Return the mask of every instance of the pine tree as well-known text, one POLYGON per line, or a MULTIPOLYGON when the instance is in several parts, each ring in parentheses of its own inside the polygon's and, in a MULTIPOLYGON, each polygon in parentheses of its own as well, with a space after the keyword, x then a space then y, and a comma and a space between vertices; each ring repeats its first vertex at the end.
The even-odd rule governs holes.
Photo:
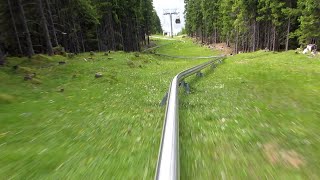
POLYGON ((14 29, 15 39, 16 39, 19 52, 22 55, 23 54, 21 44, 18 33, 16 25, 16 23, 14 15, 11 4, 10 0, 8 0, 8 8, 10 12, 11 21, 13 29, 14 29))
POLYGON ((161 23, 160 19, 155 10, 153 10, 152 13, 152 19, 151 23, 152 21, 151 34, 153 34, 162 33, 163 29, 162 31, 161 23))
POLYGON ((152 11, 150 11, 150 9, 154 10, 153 9, 152 1, 150 0, 141 0, 140 3, 141 13, 143 30, 145 34, 146 36, 147 34, 147 41, 148 45, 150 44, 150 40, 149 37, 151 33, 152 25, 152 21, 151 23, 153 16, 152 11))
POLYGON ((1 45, 0 47, 0 66, 4 65, 5 64, 4 55, 3 51, 2 50, 1 45))
POLYGON ((300 26, 296 33, 299 37, 299 41, 301 45, 305 45, 311 43, 317 43, 320 37, 320 33, 319 29, 320 25, 320 5, 319 1, 311 0, 298 0, 298 9, 300 10, 301 14, 299 18, 300 26))
POLYGON ((233 27, 235 14, 232 13, 232 10, 233 0, 221 0, 220 9, 221 19, 220 24, 221 22, 221 30, 222 40, 226 42, 229 47, 230 43, 232 37, 234 33, 234 29, 233 27))
POLYGON ((51 8, 50 2, 49 0, 45 0, 47 10, 48 14, 47 17, 48 15, 48 22, 50 26, 51 30, 52 28, 53 44, 55 47, 59 45, 57 37, 57 34, 53 19, 51 8))
POLYGON ((282 8, 284 5, 284 3, 281 3, 277 0, 273 0, 275 1, 270 2, 270 6, 272 18, 271 23, 272 21, 273 29, 273 35, 272 46, 272 50, 274 51, 276 50, 277 36, 277 28, 282 25, 282 20, 280 19, 283 19, 282 8))
POLYGON ((27 47, 27 53, 28 57, 30 57, 34 55, 33 43, 32 42, 30 33, 29 28, 27 24, 27 20, 25 14, 24 7, 23 9, 22 1, 20 0, 18 0, 18 5, 19 13, 18 13, 20 16, 20 20, 22 25, 22 29, 26 39, 27 47))
POLYGON ((287 22, 286 32, 285 49, 287 52, 289 49, 289 41, 291 37, 290 33, 291 34, 295 34, 291 32, 291 25, 296 22, 297 17, 299 13, 297 9, 296 10, 296 5, 295 1, 291 0, 287 0, 286 3, 285 8, 282 9, 282 12, 285 16, 285 18, 287 22))
POLYGON ((41 19, 41 25, 43 30, 44 38, 46 43, 46 47, 48 54, 49 55, 53 55, 53 51, 51 39, 49 33, 46 17, 45 17, 43 9, 43 5, 42 0, 37 0, 37 3, 39 8, 39 12, 41 19))

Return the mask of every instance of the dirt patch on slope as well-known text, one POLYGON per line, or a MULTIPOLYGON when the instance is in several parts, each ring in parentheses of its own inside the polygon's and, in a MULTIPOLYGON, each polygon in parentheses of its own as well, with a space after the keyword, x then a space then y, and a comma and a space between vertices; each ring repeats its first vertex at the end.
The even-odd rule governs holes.
POLYGON ((217 50, 221 52, 221 54, 227 55, 231 55, 234 54, 234 48, 231 47, 233 46, 228 47, 225 43, 218 43, 216 44, 212 44, 208 46, 210 49, 217 50))
POLYGON ((226 56, 234 55, 234 45, 232 44, 230 44, 229 48, 226 43, 211 43, 213 44, 205 43, 201 43, 201 41, 200 40, 196 38, 192 38, 193 42, 196 43, 197 43, 203 46, 211 49, 216 51, 220 51, 220 54, 223 55, 228 55, 226 56))
POLYGON ((279 164, 280 164, 284 165, 288 167, 292 167, 298 169, 303 166, 305 165, 305 161, 303 157, 295 151, 293 150, 289 150, 281 149, 277 143, 268 143, 264 145, 263 146, 263 150, 266 157, 269 162, 274 165, 279 164))

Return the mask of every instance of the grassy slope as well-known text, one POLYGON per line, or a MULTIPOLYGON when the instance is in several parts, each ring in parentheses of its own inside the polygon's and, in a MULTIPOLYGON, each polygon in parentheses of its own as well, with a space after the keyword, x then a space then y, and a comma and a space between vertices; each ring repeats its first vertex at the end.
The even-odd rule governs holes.
POLYGON ((158 53, 175 56, 179 56, 196 57, 201 57, 208 56, 219 55, 219 52, 217 51, 213 51, 207 48, 203 48, 201 45, 192 43, 192 40, 187 38, 177 38, 177 40, 182 40, 174 43, 171 42, 173 41, 166 41, 170 43, 172 43, 158 49, 157 52, 158 53))
MULTIPOLYGON (((26 58, 9 58, 9 67, 0 69, 0 174, 0 179, 18 178, 39 179, 63 179, 67 178, 76 179, 94 179, 110 177, 117 179, 153 179, 157 158, 165 107, 159 107, 159 103, 166 91, 173 76, 180 71, 204 61, 194 61, 176 60, 149 55, 142 55, 138 59, 134 54, 117 52, 110 55, 113 59, 109 59, 102 54, 95 54, 94 61, 85 62, 82 58, 88 58, 89 54, 83 54, 69 60, 59 56, 48 58, 40 56, 35 57, 30 64, 26 58), (29 68, 29 72, 36 72, 38 78, 43 84, 33 84, 28 81, 23 81, 23 73, 15 73, 10 67, 17 64, 29 68), (96 72, 102 72, 105 76, 98 79, 93 78, 96 72), (67 65, 57 65, 60 60, 65 60, 67 65), (130 62, 128 66, 128 60, 134 61, 134 65, 130 62), (64 87, 64 92, 57 92, 64 87)), ((168 42, 161 40, 157 40, 161 45, 168 42)))
POLYGON ((279 53, 275 54, 262 52, 238 55, 228 59, 212 73, 208 73, 200 80, 195 78, 191 79, 192 95, 181 95, 180 118, 181 170, 181 179, 320 179, 320 136, 319 132, 320 118, 320 58, 309 58, 304 55, 297 55, 293 52, 279 53))
MULTIPOLYGON (((117 179, 153 179, 163 120, 164 107, 160 108, 158 104, 167 89, 171 79, 177 72, 205 61, 201 60, 194 61, 176 60, 147 55, 137 58, 132 54, 118 52, 111 55, 114 59, 110 60, 101 54, 96 54, 94 62, 84 62, 83 57, 89 58, 87 53, 70 60, 57 56, 42 63, 43 59, 34 62, 34 68, 43 84, 38 85, 22 81, 22 74, 18 74, 7 68, 0 70, 0 101, 4 94, 15 97, 11 103, 0 102, 0 179, 6 179, 10 177, 44 179, 70 178, 74 179, 85 178, 95 179, 104 177, 113 177, 117 179), (94 79, 95 72, 103 72, 104 78, 94 79), (60 60, 66 60, 68 64, 60 66, 56 64, 60 60), (133 68, 128 67, 128 58, 136 64, 133 68), (39 69, 39 66, 45 66, 49 61, 52 66, 39 69), (63 93, 57 92, 60 88, 66 89, 63 93)), ((319 178, 319 136, 318 131, 320 110, 320 64, 319 59, 310 59, 302 55, 296 55, 292 52, 275 54, 271 53, 259 52, 255 53, 239 55, 228 59, 214 71, 206 70, 203 78, 190 77, 186 80, 191 83, 192 94, 186 96, 181 89, 180 102, 180 131, 181 179, 264 179, 319 178), (293 164, 298 164, 298 168, 294 168, 293 164)), ((203 56, 217 54, 193 45, 187 40, 185 49, 177 49, 175 44, 158 49, 161 53, 188 56, 203 56)), ((24 59, 12 58, 11 66, 24 59)), ((159 44, 165 44, 169 41, 157 40, 159 44)), ((31 66, 27 63, 21 66, 31 66)))

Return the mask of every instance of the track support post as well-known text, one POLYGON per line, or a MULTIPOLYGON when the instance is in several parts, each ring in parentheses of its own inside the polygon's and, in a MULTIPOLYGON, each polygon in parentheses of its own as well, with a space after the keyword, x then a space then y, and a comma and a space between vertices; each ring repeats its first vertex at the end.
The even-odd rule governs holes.
POLYGON ((180 82, 179 86, 183 86, 185 90, 186 93, 189 94, 191 93, 190 86, 188 82, 187 84, 184 80, 180 82))
POLYGON ((162 106, 166 105, 168 97, 168 92, 166 92, 166 93, 162 100, 160 104, 160 106, 162 106))
POLYGON ((196 73, 196 76, 199 77, 203 77, 205 75, 200 71, 196 73))

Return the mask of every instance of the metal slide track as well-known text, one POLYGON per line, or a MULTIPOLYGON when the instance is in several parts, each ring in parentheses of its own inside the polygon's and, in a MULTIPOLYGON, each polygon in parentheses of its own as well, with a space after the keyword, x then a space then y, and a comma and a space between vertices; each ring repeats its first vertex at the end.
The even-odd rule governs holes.
POLYGON ((210 61, 181 72, 174 77, 170 85, 168 94, 167 105, 165 115, 161 141, 158 159, 156 172, 155 179, 158 180, 178 180, 180 176, 179 153, 179 110, 178 106, 179 106, 178 98, 179 84, 186 78, 194 74, 211 65, 214 66, 214 64, 218 62, 221 63, 223 58, 220 58, 214 61, 210 61))

